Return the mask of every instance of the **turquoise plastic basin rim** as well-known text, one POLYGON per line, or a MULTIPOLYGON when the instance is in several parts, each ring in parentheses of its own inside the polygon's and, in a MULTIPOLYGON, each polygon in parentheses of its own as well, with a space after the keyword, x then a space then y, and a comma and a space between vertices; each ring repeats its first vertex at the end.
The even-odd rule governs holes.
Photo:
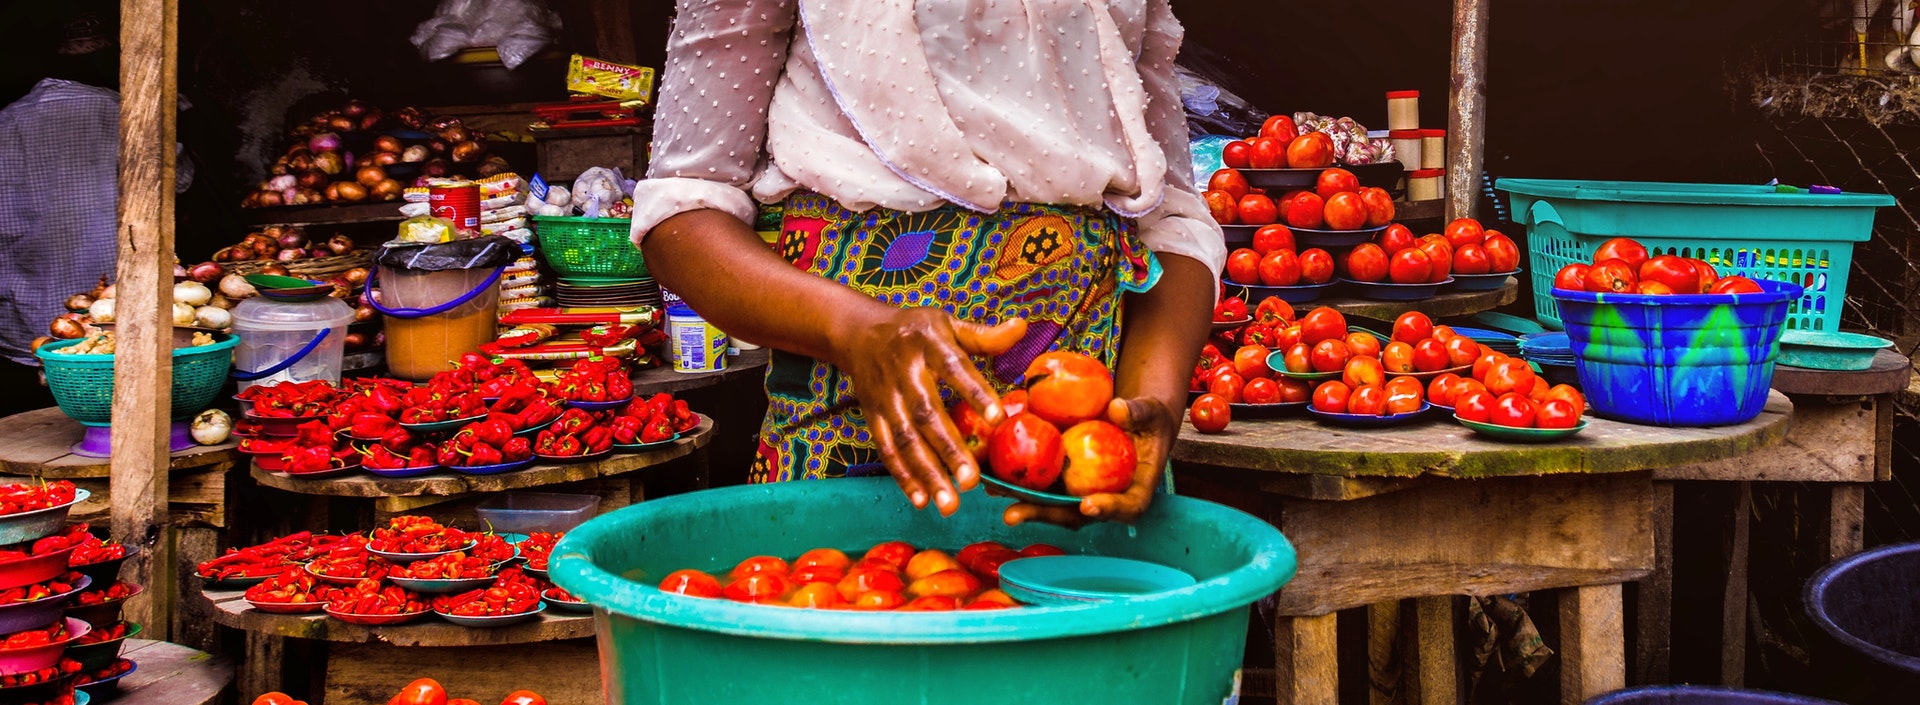
POLYGON ((1873 207, 1894 206, 1897 202, 1891 195, 1852 192, 1836 194, 1778 193, 1773 186, 1761 185, 1681 183, 1671 182, 1625 182, 1508 178, 1496 180, 1495 189, 1527 196, 1567 199, 1701 205, 1873 207))
POLYGON ((1793 346, 1850 351, 1875 351, 1894 346, 1893 341, 1870 335, 1840 331, 1785 330, 1782 334, 1780 342, 1783 346, 1793 346))
POLYGON ((1754 282, 1764 290, 1758 293, 1726 294, 1635 294, 1611 292, 1602 293, 1553 288, 1549 294, 1557 300, 1604 304, 1622 303, 1647 306, 1685 306, 1735 304, 1764 304, 1798 300, 1804 293, 1804 287, 1797 284, 1756 278, 1754 282))
POLYGON ((1103 600, 1134 599, 1143 595, 1175 590, 1197 584, 1197 579, 1179 569, 1145 561, 1103 556, 1067 555, 1022 558, 1006 562, 1001 568, 1000 576, 1003 587, 1017 587, 1027 594, 1083 600, 1103 600), (1151 590, 1144 592, 1124 592, 1093 590, 1064 586, 1060 583, 1077 579, 1114 577, 1142 586, 1152 586, 1151 590))
MULTIPOLYGON (((1009 610, 909 613, 826 611, 753 605, 666 593, 653 586, 632 581, 598 567, 585 549, 621 523, 608 519, 634 513, 664 513, 676 503, 690 501, 727 502, 800 485, 814 485, 807 489, 867 496, 890 495, 894 501, 905 501, 891 477, 735 486, 652 500, 597 517, 567 534, 550 554, 549 579, 570 593, 616 615, 677 627, 748 637, 858 644, 974 644, 1072 637, 1145 629, 1191 621, 1237 609, 1274 593, 1296 574, 1297 562, 1293 547, 1275 527, 1241 511, 1188 497, 1158 497, 1151 511, 1205 512, 1207 522, 1223 536, 1254 546, 1254 554, 1246 565, 1186 588, 1114 602, 1069 606, 1030 606, 1009 610)), ((994 517, 1012 502, 977 491, 966 493, 961 501, 991 505, 994 517)))

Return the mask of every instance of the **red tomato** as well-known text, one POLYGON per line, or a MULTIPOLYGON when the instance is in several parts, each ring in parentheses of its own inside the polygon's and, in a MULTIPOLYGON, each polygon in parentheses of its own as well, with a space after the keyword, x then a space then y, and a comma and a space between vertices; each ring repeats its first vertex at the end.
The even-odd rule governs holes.
POLYGON ((1241 403, 1245 382, 1245 378, 1236 373, 1230 372, 1223 374, 1216 373, 1209 385, 1208 391, 1225 399, 1230 403, 1241 403))
POLYGON ((1291 229, 1282 224, 1270 224, 1261 227, 1255 232, 1252 243, 1253 249, 1262 256, 1277 250, 1296 250, 1295 242, 1291 229))
POLYGON ((794 569, 788 576, 791 583, 802 586, 814 583, 823 583, 836 584, 845 577, 845 569, 826 565, 811 565, 794 569))
POLYGON ((1734 275, 1720 278, 1711 289, 1709 293, 1718 294, 1729 294, 1762 293, 1763 289, 1750 279, 1744 276, 1734 275))
POLYGON ((287 694, 276 691, 266 693, 253 700, 251 705, 293 705, 297 701, 287 694))
POLYGON ((955 559, 965 568, 976 573, 981 572, 977 566, 979 559, 993 552, 1009 550, 1005 545, 995 541, 982 541, 965 546, 955 554, 955 559))
POLYGON ((1028 402, 1028 395, 1025 389, 1014 389, 1001 396, 1000 403, 1007 418, 1024 412, 1028 402))
POLYGON ((1368 187, 1360 190, 1360 195, 1367 212, 1365 226, 1370 228, 1386 226, 1392 221, 1396 214, 1396 207, 1391 195, 1385 189, 1377 187, 1368 187))
POLYGON ((1278 209, 1268 196, 1258 193, 1243 195, 1237 202, 1238 216, 1242 224, 1253 225, 1263 225, 1275 223, 1278 219, 1278 209))
MULTIPOLYGON (((1027 412, 1008 419, 996 428, 989 447, 988 465, 996 477, 1007 482, 1035 490, 1045 490, 1057 480, 1066 462, 1062 436, 1056 423, 1037 415, 1032 404, 1027 412)), ((1240 380, 1237 374, 1222 375, 1232 379, 1237 393, 1240 380)), ((1216 377, 1211 384, 1215 387, 1222 385, 1222 378, 1216 377)))
POLYGON ((1567 401, 1555 399, 1550 399, 1538 405, 1535 416, 1535 425, 1540 428, 1572 428, 1578 425, 1581 414, 1567 401))
POLYGON ((1385 384, 1386 398, 1385 413, 1391 415, 1417 411, 1423 403, 1424 389, 1419 380, 1409 377, 1397 377, 1385 384))
POLYGON ((1324 227, 1324 198, 1309 192, 1290 197, 1286 205, 1284 220, 1289 226, 1297 228, 1318 229, 1324 227))
POLYGON ((1450 221, 1444 230, 1444 235, 1451 245, 1456 248, 1469 244, 1480 245, 1484 239, 1484 232, 1480 223, 1476 220, 1469 218, 1461 218, 1450 221))
POLYGON ((1676 293, 1696 293, 1701 289, 1700 272, 1690 260, 1673 255, 1658 255, 1649 259, 1638 267, 1638 279, 1642 282, 1657 282, 1666 286, 1676 293))
POLYGON ((1434 333, 1434 325, 1427 315, 1418 311, 1409 311, 1396 318, 1391 330, 1390 340, 1411 344, 1432 337, 1434 333))
POLYGON ((1227 167, 1240 169, 1251 167, 1250 159, 1252 147, 1246 140, 1234 140, 1224 146, 1222 152, 1222 162, 1227 167))
POLYGON ((1245 404, 1272 404, 1281 402, 1281 393, 1279 387, 1273 379, 1264 377, 1249 380, 1244 387, 1242 393, 1245 404))
POLYGON ((897 592, 905 589, 905 584, 898 573, 886 570, 862 569, 856 567, 835 587, 844 600, 854 601, 862 595, 874 592, 897 592))
POLYGON ((1332 139, 1325 133, 1312 131, 1297 137, 1285 146, 1286 160, 1285 166, 1291 168, 1323 168, 1331 166, 1335 160, 1332 139))
POLYGON ((1104 417, 1113 395, 1113 381, 1111 373, 1101 362, 1087 355, 1068 351, 1051 351, 1037 356, 1025 370, 1026 387, 1029 394, 1028 411, 1047 421, 1064 427, 1084 421, 1104 417))
POLYGON ((1428 398, 1432 403, 1451 407, 1459 392, 1457 384, 1462 378, 1453 373, 1445 373, 1435 377, 1430 383, 1427 392, 1428 398))
POLYGON ((1224 168, 1212 173, 1206 189, 1224 191, 1230 195, 1237 201, 1248 195, 1251 188, 1244 176, 1236 168, 1224 168))
POLYGON ((1248 381, 1270 377, 1272 372, 1266 363, 1271 351, 1263 345, 1254 344, 1243 346, 1236 351, 1233 362, 1235 372, 1248 381))
POLYGON ((1558 384, 1548 389, 1544 399, 1566 401, 1575 411, 1576 415, 1584 414, 1586 403, 1583 395, 1578 389, 1566 384, 1558 384))
MULTIPOLYGON (((902 541, 891 541, 876 545, 868 550, 863 556, 863 560, 872 560, 889 566, 896 571, 902 569, 906 564, 918 551, 914 546, 902 541)), ((1007 412, 1010 418, 1025 412, 1023 407, 1019 412, 1009 408, 1007 412)))
POLYGON ((546 699, 538 694, 531 691, 523 690, 517 690, 507 695, 500 705, 547 705, 546 699))
POLYGON ((791 586, 784 574, 763 571, 747 574, 736 579, 723 588, 722 595, 727 599, 739 602, 753 602, 777 598, 785 594, 791 586))
POLYGON ((1303 380, 1282 377, 1275 380, 1280 389, 1282 403, 1301 403, 1310 401, 1312 393, 1312 388, 1310 384, 1303 380))
POLYGON ((1264 121, 1260 129, 1260 136, 1273 138, 1285 141, 1290 141, 1299 135, 1295 123, 1289 115, 1278 114, 1271 116, 1264 121))
POLYGON ((1355 281, 1368 282, 1379 282, 1387 278, 1390 270, 1388 257, 1382 248, 1371 243, 1363 243, 1356 246, 1347 254, 1346 263, 1347 276, 1355 281))
POLYGON ((1491 272, 1491 266, 1487 251, 1479 244, 1466 244, 1458 247, 1454 254, 1452 271, 1462 274, 1486 274, 1491 272))
POLYGON ((1473 379, 1484 381, 1486 377, 1491 371, 1494 365, 1510 358, 1504 353, 1483 351, 1480 356, 1475 359, 1471 375, 1473 379))
POLYGON ((1670 295, 1676 293, 1674 289, 1667 285, 1659 282, 1645 281, 1641 281, 1635 285, 1634 292, 1638 294, 1661 295, 1670 295))
POLYGON ((790 572, 790 566, 785 560, 772 556, 755 556, 744 560, 731 571, 731 576, 735 579, 751 574, 761 572, 769 572, 784 576, 790 572))
POLYGON ((1444 344, 1448 343, 1460 336, 1449 326, 1442 324, 1433 326, 1433 332, 1431 337, 1439 341, 1444 344))
POLYGON ((716 598, 721 596, 723 590, 717 579, 703 572, 695 570, 680 570, 669 574, 659 585, 659 589, 665 592, 705 598, 716 598))
POLYGON ((1335 263, 1330 253, 1320 248, 1311 248, 1299 253, 1302 282, 1308 284, 1323 284, 1332 280, 1335 272, 1335 263))
POLYGON ((1393 283, 1410 284, 1426 282, 1432 272, 1432 260, 1426 252, 1418 248, 1408 248, 1395 253, 1389 257, 1389 278, 1393 283))
POLYGON ((1310 359, 1314 372, 1334 372, 1342 370, 1352 356, 1351 352, 1342 339, 1336 338, 1331 338, 1315 344, 1312 349, 1310 359))
POLYGON ((1586 291, 1586 277, 1590 269, 1589 265, 1574 263, 1564 266, 1556 272, 1553 282, 1553 288, 1575 291, 1586 291))
POLYGON ((1596 264, 1613 259, 1622 260, 1630 270, 1637 271, 1640 266, 1649 259, 1649 252, 1643 245, 1629 238, 1620 237, 1607 240, 1595 250, 1592 261, 1596 264))
POLYGON ((1275 138, 1265 137, 1256 137, 1248 141, 1250 145, 1249 156, 1249 167, 1257 169, 1285 168, 1286 164, 1286 154, 1288 143, 1275 138))
POLYGON ((466 698, 454 698, 447 701, 447 705, 481 705, 478 701, 466 698))
POLYGON ((1492 411, 1497 399, 1491 392, 1479 389, 1465 389, 1455 399, 1455 410, 1457 415, 1464 419, 1479 422, 1490 422, 1492 411))
POLYGON ((1490 413, 1489 422, 1496 425, 1523 428, 1534 427, 1537 408, 1533 401, 1520 394, 1510 393, 1499 396, 1490 413))
POLYGON ((1288 372, 1303 373, 1312 372, 1311 353, 1311 347, 1302 342, 1288 347, 1283 357, 1283 365, 1288 372))
POLYGON ((1376 358, 1380 357, 1381 347, 1379 339, 1370 333, 1356 332, 1348 334, 1344 340, 1353 356, 1357 358, 1361 357, 1376 358))
POLYGON ((1623 260, 1615 259, 1607 259, 1594 264, 1586 273, 1586 290, 1593 292, 1632 292, 1638 282, 1632 266, 1623 260))
POLYGON ((1349 386, 1339 381, 1327 381, 1316 388, 1311 397, 1312 407, 1320 411, 1332 413, 1347 413, 1352 390, 1349 386))
POLYGON ((1362 199, 1357 193, 1350 191, 1343 191, 1326 198, 1323 207, 1323 217, 1327 228, 1334 230, 1358 230, 1366 225, 1368 214, 1367 209, 1362 199))
POLYGON ((1315 191, 1321 198, 1331 200, 1333 195, 1345 192, 1357 192, 1360 188, 1358 179, 1353 173, 1343 168, 1333 167, 1321 171, 1316 180, 1315 191))
POLYGON ((1238 224, 1238 200, 1225 191, 1207 190, 1202 195, 1212 217, 1218 224, 1225 225, 1238 224))
POLYGON ((1274 350, 1289 349, 1302 342, 1302 327, 1296 323, 1285 327, 1275 332, 1274 350))
POLYGON ((1312 346, 1324 340, 1343 339, 1348 332, 1348 326, 1344 316, 1336 310, 1329 307, 1322 306, 1309 311, 1307 315, 1301 319, 1302 335, 1302 342, 1312 346))
POLYGON ((1388 372, 1397 373, 1411 373, 1415 371, 1412 360, 1414 351, 1413 346, 1406 342, 1396 340, 1386 345, 1382 351, 1382 359, 1383 365, 1388 372))
POLYGON ((1449 355, 1445 345, 1436 339, 1428 338, 1413 345, 1412 364, 1415 370, 1419 372, 1432 372, 1447 368, 1449 363, 1449 355))
POLYGON ((1284 300, 1277 297, 1269 297, 1261 301, 1254 311, 1254 318, 1262 323, 1281 324, 1292 321, 1295 315, 1293 308, 1284 300))
POLYGON ((1486 234, 1481 246, 1487 254, 1490 273, 1507 273, 1519 270, 1520 252, 1512 239, 1496 231, 1488 230, 1486 234))
POLYGON ((1404 249, 1414 246, 1415 240, 1410 229, 1404 225, 1396 223, 1389 226, 1375 237, 1375 243, 1379 245, 1383 251, 1390 255, 1404 249))
POLYGON ((1447 367, 1457 367, 1471 365, 1479 355, 1479 344, 1475 341, 1464 336, 1455 336, 1443 344, 1447 357, 1447 367))
POLYGON ((390 701, 390 705, 446 705, 448 699, 446 691, 437 681, 427 678, 420 678, 408 684, 390 701))
POLYGON ((1260 282, 1259 275, 1259 266, 1261 258, 1257 252, 1249 248, 1238 248, 1229 254, 1226 266, 1226 279, 1232 282, 1243 284, 1255 284, 1260 282))
POLYGON ((1709 293, 1714 284, 1716 284, 1719 278, 1717 271, 1711 264, 1699 259, 1689 259, 1698 273, 1701 286, 1698 293, 1709 293))
POLYGON ((1267 253, 1258 263, 1258 282, 1266 286, 1293 286, 1299 283, 1302 270, 1298 256, 1290 249, 1278 249, 1267 253))
POLYGON ((1445 281, 1449 275, 1453 258, 1453 248, 1447 243, 1437 238, 1420 243, 1417 247, 1428 255, 1430 266, 1429 274, 1425 281, 1429 283, 1436 283, 1445 281))
POLYGON ((885 611, 898 609, 906 603, 906 599, 899 591, 883 591, 878 590, 861 593, 849 601, 856 611, 885 611))
POLYGON ((1348 408, 1347 413, 1369 415, 1385 415, 1387 411, 1387 394, 1381 386, 1374 385, 1353 388, 1348 401, 1348 408))
POLYGON ((1386 381, 1386 374, 1381 362, 1377 359, 1369 357, 1352 357, 1343 368, 1342 381, 1352 388, 1358 388, 1369 385, 1383 385, 1386 381))
POLYGON ((1035 543, 1020 549, 1019 554, 1024 557, 1056 556, 1065 555, 1065 550, 1052 545, 1041 543, 1035 543))
POLYGON ((1537 383, 1537 376, 1525 360, 1508 358, 1495 363, 1488 371, 1483 381, 1492 393, 1503 396, 1510 393, 1529 394, 1537 383))

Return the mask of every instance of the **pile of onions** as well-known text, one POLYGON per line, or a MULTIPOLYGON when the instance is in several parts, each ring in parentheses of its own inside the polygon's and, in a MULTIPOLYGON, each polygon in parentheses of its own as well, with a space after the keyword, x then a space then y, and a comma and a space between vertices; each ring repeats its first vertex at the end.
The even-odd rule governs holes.
MULTIPOLYGON (((447 175, 459 164, 463 173, 484 177, 512 171, 505 159, 489 154, 485 137, 464 126, 458 118, 432 116, 412 107, 398 109, 390 117, 378 108, 351 99, 337 108, 320 112, 291 131, 288 149, 270 166, 270 176, 242 198, 241 207, 249 208, 316 204, 396 201, 403 196, 404 184, 384 170, 396 164, 421 164, 417 179, 447 175), (355 136, 393 130, 424 131, 430 135, 424 139, 408 140, 393 134, 375 134, 370 142, 355 136), (363 145, 360 152, 351 151, 349 145, 363 145)), ((276 259, 283 256, 277 252, 260 255, 276 259)))
MULTIPOLYGON (((287 226, 268 226, 261 231, 248 234, 239 243, 216 250, 211 261, 187 270, 187 277, 206 283, 219 278, 219 272, 209 269, 202 271, 204 278, 194 273, 207 265, 216 266, 221 263, 261 260, 288 262, 310 258, 320 258, 347 254, 356 248, 351 239, 337 233, 325 241, 311 240, 302 228, 287 226)), ((357 190, 359 197, 349 200, 361 200, 373 191, 353 182, 337 182, 328 186, 329 191, 357 190)))

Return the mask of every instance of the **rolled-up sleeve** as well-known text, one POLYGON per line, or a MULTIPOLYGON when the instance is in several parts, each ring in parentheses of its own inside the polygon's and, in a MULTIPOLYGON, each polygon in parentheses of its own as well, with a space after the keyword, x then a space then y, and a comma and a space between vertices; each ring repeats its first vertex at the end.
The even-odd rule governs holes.
POLYGON ((1174 65, 1185 32, 1165 0, 1151 0, 1137 67, 1148 96, 1146 115, 1149 130, 1165 152, 1168 166, 1161 205, 1138 219, 1142 240, 1151 251, 1188 256, 1208 266, 1218 284, 1227 254, 1221 229, 1211 216, 1192 179, 1189 134, 1174 65))
POLYGON ((765 152, 769 104, 786 59, 796 20, 796 0, 679 0, 656 108, 651 163, 646 177, 635 186, 631 238, 637 246, 656 225, 677 214, 698 209, 719 209, 752 224, 757 208, 747 191, 765 152))

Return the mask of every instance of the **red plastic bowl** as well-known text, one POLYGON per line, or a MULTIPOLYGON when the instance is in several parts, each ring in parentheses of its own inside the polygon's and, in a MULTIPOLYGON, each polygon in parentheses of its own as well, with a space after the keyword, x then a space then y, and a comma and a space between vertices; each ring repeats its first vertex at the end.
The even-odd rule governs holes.
POLYGON ((327 607, 324 612, 331 617, 350 624, 366 626, 384 626, 404 624, 414 621, 431 613, 430 609, 395 615, 361 615, 339 612, 327 607))
POLYGON ((326 607, 326 602, 292 603, 279 603, 255 601, 243 598, 253 609, 272 614, 310 614, 323 611, 326 607))
POLYGON ((0 590, 30 585, 52 579, 66 572, 69 566, 70 554, 78 547, 70 547, 56 552, 0 563, 0 590))
POLYGON ((84 621, 73 617, 66 617, 66 623, 69 634, 67 639, 49 644, 17 649, 0 650, 0 676, 16 675, 28 673, 53 666, 58 662, 70 644, 91 631, 92 627, 84 621))

